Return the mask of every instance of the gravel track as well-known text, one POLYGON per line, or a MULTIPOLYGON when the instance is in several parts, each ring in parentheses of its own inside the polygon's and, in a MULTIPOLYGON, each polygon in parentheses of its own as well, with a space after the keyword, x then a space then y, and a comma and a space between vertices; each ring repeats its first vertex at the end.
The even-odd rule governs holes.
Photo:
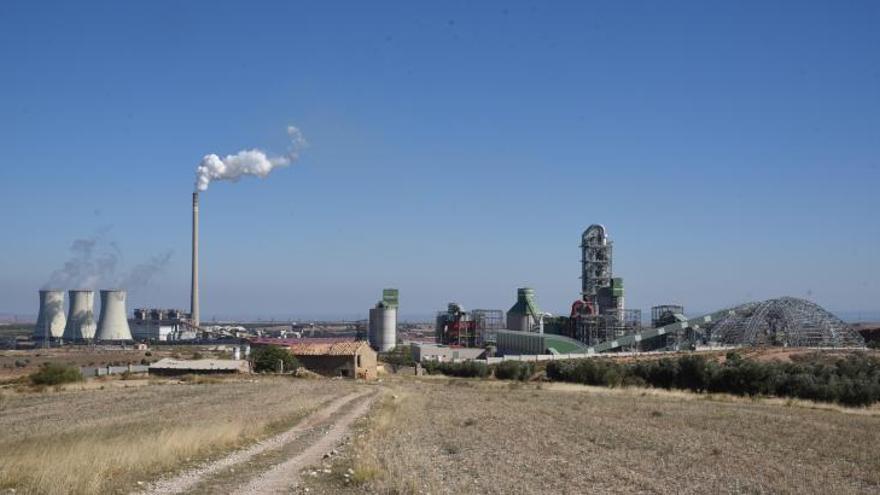
MULTIPOLYGON (((184 472, 167 479, 160 480, 151 484, 141 495, 167 495, 187 492, 213 475, 250 460, 264 452, 282 447, 316 426, 328 420, 343 407, 369 394, 369 392, 354 392, 329 402, 287 431, 259 442, 247 448, 235 452, 223 458, 184 472)), ((299 458, 316 448, 319 456, 325 451, 323 446, 326 441, 335 441, 336 437, 341 437, 354 417, 346 422, 352 413, 348 413, 344 418, 332 427, 326 436, 294 459, 299 458)), ((363 401, 354 411, 366 410, 370 401, 363 401)), ((287 465, 289 460, 281 465, 287 465)))
POLYGON ((368 399, 361 401, 332 424, 320 439, 295 456, 273 467, 259 475, 232 493, 239 495, 253 495, 273 493, 289 493, 298 483, 301 471, 306 467, 320 462, 323 455, 343 440, 353 422, 367 413, 375 398, 375 394, 368 399))

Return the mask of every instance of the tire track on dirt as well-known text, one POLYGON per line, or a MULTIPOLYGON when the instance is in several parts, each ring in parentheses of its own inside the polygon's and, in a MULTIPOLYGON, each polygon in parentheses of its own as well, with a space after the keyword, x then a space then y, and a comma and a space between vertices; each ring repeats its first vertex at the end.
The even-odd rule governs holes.
POLYGON ((238 495, 255 495, 279 493, 287 493, 298 484, 303 469, 319 462, 324 454, 341 442, 354 422, 367 414, 377 395, 373 395, 367 399, 362 401, 336 420, 324 434, 321 438, 294 456, 270 468, 257 476, 231 493, 238 495))
MULTIPOLYGON (((143 495, 169 495, 187 492, 213 475, 248 461, 265 452, 285 446, 313 428, 328 420, 343 407, 369 394, 369 390, 349 394, 332 401, 308 416, 291 428, 284 432, 261 441, 249 447, 234 452, 219 460, 215 460, 165 479, 154 482, 145 490, 139 493, 143 495)), ((371 401, 364 401, 365 405, 371 401)))

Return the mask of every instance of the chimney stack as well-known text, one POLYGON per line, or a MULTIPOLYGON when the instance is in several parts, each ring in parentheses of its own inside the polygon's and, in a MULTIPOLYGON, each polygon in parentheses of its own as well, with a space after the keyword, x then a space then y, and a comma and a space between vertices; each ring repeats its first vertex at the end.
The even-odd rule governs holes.
POLYGON ((192 268, 191 291, 191 320, 193 325, 197 327, 200 325, 199 304, 199 286, 198 263, 198 234, 199 228, 198 224, 199 218, 199 196, 198 192, 193 192, 192 221, 192 268))

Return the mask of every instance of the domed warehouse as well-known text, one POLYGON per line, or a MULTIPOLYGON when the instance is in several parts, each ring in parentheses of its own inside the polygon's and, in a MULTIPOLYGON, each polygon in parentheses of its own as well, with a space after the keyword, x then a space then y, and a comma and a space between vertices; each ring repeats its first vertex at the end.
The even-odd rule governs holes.
POLYGON ((710 328, 708 339, 711 344, 734 345, 757 345, 800 347, 863 347, 865 343, 861 336, 850 326, 817 304, 798 298, 784 297, 760 302, 749 303, 733 308, 732 314, 721 319, 710 328))

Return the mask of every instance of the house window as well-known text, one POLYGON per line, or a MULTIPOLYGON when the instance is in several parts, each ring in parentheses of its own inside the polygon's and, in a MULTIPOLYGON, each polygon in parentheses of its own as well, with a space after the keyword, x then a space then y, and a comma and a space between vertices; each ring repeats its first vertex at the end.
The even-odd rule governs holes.
POLYGON ((361 357, 360 355, 356 355, 356 365, 357 367, 361 367, 361 357))

